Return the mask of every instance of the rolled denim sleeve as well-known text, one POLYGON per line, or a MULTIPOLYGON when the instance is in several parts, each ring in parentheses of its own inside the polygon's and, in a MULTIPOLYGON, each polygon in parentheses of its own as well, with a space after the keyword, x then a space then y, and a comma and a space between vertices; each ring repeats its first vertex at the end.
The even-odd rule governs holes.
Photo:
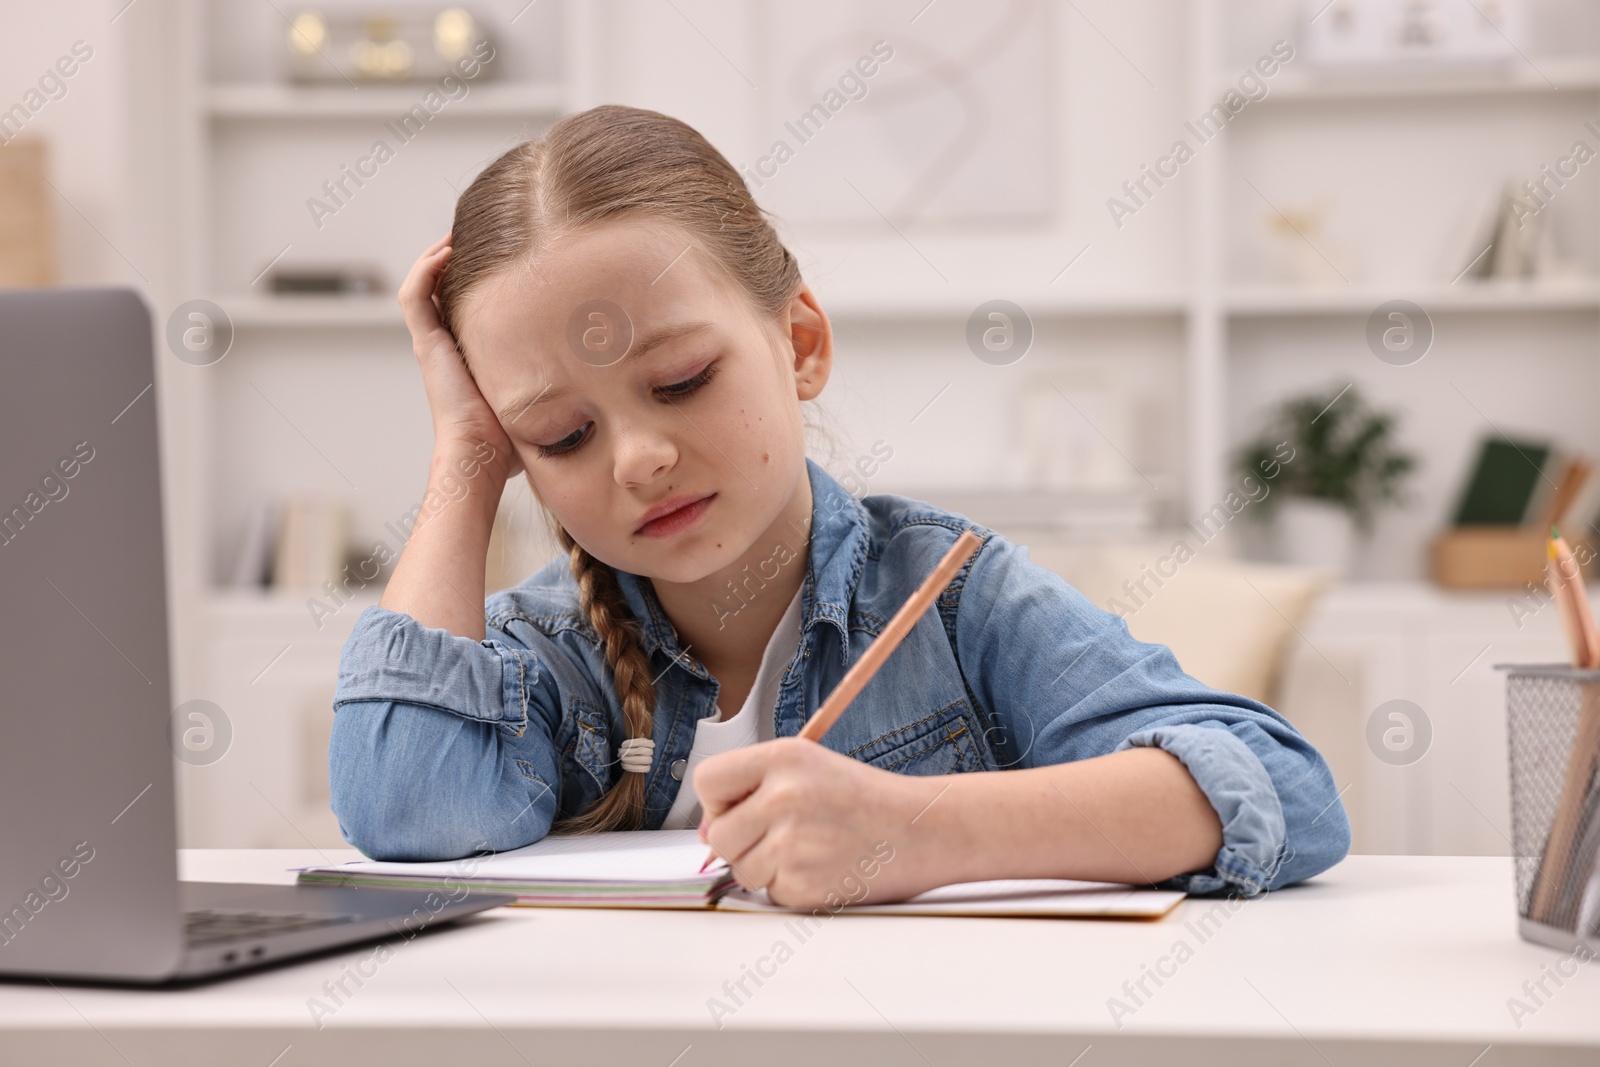
POLYGON ((1348 820, 1325 759, 1288 721, 1261 701, 1207 686, 1184 672, 1169 647, 1135 640, 1122 619, 1097 607, 1054 572, 1032 563, 1025 548, 992 535, 977 555, 961 589, 956 637, 962 668, 973 694, 1012 749, 999 761, 1008 766, 1040 766, 1090 758, 1137 746, 1160 747, 1181 761, 1218 815, 1224 839, 1212 865, 1162 882, 1195 894, 1231 892, 1245 897, 1309 878, 1343 859, 1351 844, 1348 820))
POLYGON ((335 715, 329 750, 331 802, 345 840, 373 859, 408 861, 455 859, 483 849, 502 851, 542 839, 554 819, 560 785, 544 666, 538 653, 492 627, 482 642, 423 626, 408 615, 377 607, 365 608, 343 650, 334 702, 335 715))
POLYGON ((1262 762, 1248 745, 1220 724, 1183 723, 1144 729, 1124 738, 1116 750, 1134 747, 1159 747, 1181 761, 1216 812, 1222 825, 1223 843, 1214 864, 1215 873, 1200 872, 1181 875, 1164 883, 1198 895, 1237 887, 1246 896, 1266 888, 1282 863, 1286 839, 1286 825, 1275 785, 1262 762))

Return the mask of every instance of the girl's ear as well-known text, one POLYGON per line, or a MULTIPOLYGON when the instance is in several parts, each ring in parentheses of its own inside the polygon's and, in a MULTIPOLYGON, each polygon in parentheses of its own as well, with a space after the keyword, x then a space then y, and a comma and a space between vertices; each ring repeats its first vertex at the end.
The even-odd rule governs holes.
POLYGON ((833 361, 833 337, 830 323, 809 286, 803 284, 791 301, 786 314, 789 344, 792 348, 797 395, 800 400, 811 400, 820 394, 830 375, 833 361))

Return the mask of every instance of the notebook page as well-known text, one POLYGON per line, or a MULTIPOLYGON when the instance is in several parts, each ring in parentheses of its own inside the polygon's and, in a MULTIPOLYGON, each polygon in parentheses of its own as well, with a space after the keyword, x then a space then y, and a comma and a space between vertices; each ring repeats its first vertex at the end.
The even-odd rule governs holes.
POLYGON ((701 875, 699 869, 709 851, 694 829, 674 831, 620 831, 587 835, 551 836, 533 844, 499 854, 446 861, 415 862, 359 861, 331 866, 314 866, 295 870, 451 878, 461 880, 496 879, 545 882, 623 883, 706 882, 720 876, 716 867, 701 875))

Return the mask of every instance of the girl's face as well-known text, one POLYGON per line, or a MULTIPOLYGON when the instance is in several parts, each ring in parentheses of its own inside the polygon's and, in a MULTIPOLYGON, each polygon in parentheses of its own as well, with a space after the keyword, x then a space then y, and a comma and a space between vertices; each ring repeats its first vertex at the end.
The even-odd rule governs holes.
POLYGON ((773 321, 764 321, 683 230, 666 224, 622 220, 564 237, 528 262, 494 276, 468 296, 460 339, 481 394, 498 415, 540 500, 591 555, 615 568, 669 582, 697 582, 733 565, 780 522, 810 517, 800 401, 818 395, 831 367, 831 334, 808 289, 773 321))

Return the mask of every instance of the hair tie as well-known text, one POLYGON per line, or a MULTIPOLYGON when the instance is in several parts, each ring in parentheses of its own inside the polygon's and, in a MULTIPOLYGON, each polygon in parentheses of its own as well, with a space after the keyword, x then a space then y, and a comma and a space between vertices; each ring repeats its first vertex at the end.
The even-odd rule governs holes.
POLYGON ((648 738, 628 738, 622 742, 619 748, 619 755, 623 771, 630 773, 645 773, 649 771, 653 759, 654 741, 648 738))

